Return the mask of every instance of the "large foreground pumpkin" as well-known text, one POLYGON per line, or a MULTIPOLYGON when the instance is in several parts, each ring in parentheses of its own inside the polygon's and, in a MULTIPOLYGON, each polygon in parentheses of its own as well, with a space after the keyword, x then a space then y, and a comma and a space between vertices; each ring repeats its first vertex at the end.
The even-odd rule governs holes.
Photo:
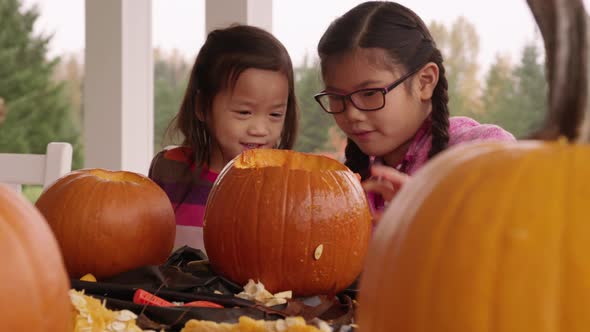
POLYGON ((72 277, 79 277, 87 273, 92 273, 98 278, 108 277, 140 266, 163 263, 172 251, 175 234, 175 219, 173 209, 165 192, 149 178, 139 174, 123 171, 116 172, 99 169, 88 169, 73 172, 58 180, 41 195, 36 204, 49 223, 58 241, 63 253, 67 270, 72 277))
POLYGON ((367 201, 359 182, 353 173, 341 163, 326 157, 281 150, 262 150, 247 150, 224 168, 211 191, 207 204, 204 223, 204 240, 207 254, 214 269, 219 273, 240 284, 246 284, 249 278, 260 281, 272 292, 291 290, 298 295, 324 294, 338 292, 351 284, 360 273, 367 248, 371 230, 371 218, 367 201))
POLYGON ((360 292, 360 325, 363 331, 379 332, 392 331, 484 332, 533 331, 590 331, 590 260, 588 256, 590 249, 590 147, 556 143, 525 142, 517 144, 479 144, 450 151, 420 171, 413 183, 402 191, 381 219, 368 257, 360 292))
POLYGON ((363 332, 403 331, 408 332, 510 332, 575 332, 590 331, 590 153, 590 144, 567 143, 577 135, 577 122, 586 104, 586 61, 585 12, 579 0, 530 1, 532 9, 540 23, 546 42, 550 67, 551 109, 543 135, 550 139, 560 135, 565 137, 560 141, 527 141, 516 143, 489 143, 464 146, 444 153, 416 174, 415 178, 401 190, 383 216, 370 250, 360 289, 359 324, 363 332))
POLYGON ((2 255, 0 274, 0 326, 3 331, 69 331, 73 329, 72 310, 68 294, 69 282, 57 242, 41 214, 27 201, 9 188, 0 184, 0 251, 2 255))

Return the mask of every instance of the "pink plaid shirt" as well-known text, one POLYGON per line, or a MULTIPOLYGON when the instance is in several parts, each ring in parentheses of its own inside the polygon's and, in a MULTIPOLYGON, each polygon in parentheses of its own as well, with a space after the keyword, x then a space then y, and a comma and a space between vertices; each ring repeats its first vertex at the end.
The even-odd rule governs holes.
MULTIPOLYGON (((483 141, 515 141, 515 136, 496 125, 486 124, 480 124, 476 121, 467 117, 458 116, 449 118, 449 141, 448 146, 449 148, 464 142, 483 141)), ((414 139, 400 164, 396 167, 408 175, 412 175, 428 161, 428 153, 432 145, 431 120, 427 119, 414 137, 414 139)), ((380 161, 376 160, 377 164, 380 161)))
MULTIPOLYGON (((448 148, 458 145, 465 142, 482 141, 515 141, 515 136, 496 125, 486 124, 481 124, 471 118, 458 116, 449 118, 449 138, 448 148)), ((432 145, 431 120, 429 117, 423 124, 416 134, 406 154, 400 163, 395 168, 409 175, 413 174, 423 166, 428 160, 428 153, 432 145)), ((372 208, 379 210, 383 209, 383 201, 380 196, 370 193, 368 196, 372 208)), ((380 158, 375 158, 373 164, 381 164, 382 162, 380 158)))

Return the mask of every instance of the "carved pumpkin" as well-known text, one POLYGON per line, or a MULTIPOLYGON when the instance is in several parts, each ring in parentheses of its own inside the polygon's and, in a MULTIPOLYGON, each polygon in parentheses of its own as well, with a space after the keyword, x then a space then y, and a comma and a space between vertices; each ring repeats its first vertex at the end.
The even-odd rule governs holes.
POLYGON ((476 143, 445 152, 419 171, 411 182, 400 191, 382 217, 371 246, 360 289, 359 326, 367 332, 402 331, 504 332, 511 331, 590 331, 590 261, 588 257, 590 238, 590 144, 567 143, 577 135, 577 122, 586 104, 586 69, 585 12, 579 1, 540 0, 529 2, 541 26, 548 48, 551 89, 551 109, 546 128, 540 132, 550 140, 559 135, 567 137, 558 142, 528 141, 513 143, 476 143), (568 46, 567 52, 557 52, 555 47, 568 46), (554 38, 558 32, 566 35, 554 38))
POLYGON ((325 294, 338 292, 350 285, 360 273, 368 245, 371 229, 371 217, 366 198, 356 176, 345 165, 326 157, 282 150, 260 149, 246 151, 237 157, 223 169, 212 189, 207 204, 204 221, 204 243, 211 264, 215 271, 241 285, 245 285, 249 279, 260 280, 270 292, 291 290, 297 295, 325 294))
POLYGON ((175 234, 175 218, 172 206, 165 192, 149 178, 139 174, 123 171, 116 172, 100 169, 86 169, 72 172, 58 180, 39 197, 36 205, 47 220, 55 235, 63 253, 66 266, 70 276, 78 278, 90 272, 99 279, 117 274, 140 266, 163 263, 172 251, 175 234))
POLYGON ((69 282, 58 245, 46 222, 40 213, 27 201, 9 188, 0 184, 0 250, 2 254, 2 267, 0 271, 0 323, 3 331, 71 331, 73 326, 71 306, 68 294, 69 282))

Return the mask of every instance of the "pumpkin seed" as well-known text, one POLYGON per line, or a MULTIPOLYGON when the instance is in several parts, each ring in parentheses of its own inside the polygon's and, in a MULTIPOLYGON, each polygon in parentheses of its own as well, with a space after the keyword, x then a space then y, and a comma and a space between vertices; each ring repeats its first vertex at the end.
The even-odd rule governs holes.
POLYGON ((109 329, 111 331, 117 331, 117 332, 126 330, 127 327, 125 323, 119 321, 115 321, 110 324, 109 329))
POLYGON ((314 256, 315 260, 319 260, 323 252, 323 244, 321 244, 317 246, 314 252, 314 256))
POLYGON ((116 320, 122 322, 126 322, 137 318, 137 315, 134 313, 128 310, 122 310, 118 312, 118 314, 116 320))

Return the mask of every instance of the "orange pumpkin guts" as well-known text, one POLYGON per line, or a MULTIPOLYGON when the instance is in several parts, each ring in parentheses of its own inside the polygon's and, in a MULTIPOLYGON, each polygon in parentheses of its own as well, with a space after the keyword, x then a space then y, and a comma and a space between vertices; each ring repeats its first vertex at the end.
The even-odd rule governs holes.
POLYGON ((57 242, 42 215, 27 201, 9 188, 0 184, 0 250, 2 254, 2 267, 0 271, 0 322, 3 331, 73 331, 73 320, 70 300, 68 295, 69 281, 57 242))
POLYGON ((172 251, 175 234, 175 218, 172 206, 167 196, 159 186, 143 175, 124 171, 117 172, 100 169, 87 169, 73 172, 58 180, 41 195, 36 204, 49 223, 57 239, 63 253, 66 266, 70 276, 78 278, 88 273, 93 274, 99 280, 140 266, 163 263, 172 251))
POLYGON ((260 149, 244 151, 223 169, 212 189, 207 204, 204 221, 204 243, 212 267, 220 274, 239 284, 245 285, 249 279, 260 280, 270 292, 292 290, 295 295, 331 294, 341 291, 352 283, 361 271, 371 232, 371 217, 366 197, 356 176, 347 167, 335 160, 326 157, 283 150, 260 149))
POLYGON ((539 132, 546 141, 535 140, 507 143, 473 143, 444 152, 419 171, 407 186, 403 187, 385 212, 376 230, 361 281, 358 317, 361 332, 403 331, 408 332, 436 331, 441 332, 531 332, 590 331, 590 211, 590 144, 586 141, 575 141, 579 124, 577 120, 586 108, 587 77, 586 13, 579 0, 528 0, 546 40, 551 92, 550 111, 545 128, 539 132))

